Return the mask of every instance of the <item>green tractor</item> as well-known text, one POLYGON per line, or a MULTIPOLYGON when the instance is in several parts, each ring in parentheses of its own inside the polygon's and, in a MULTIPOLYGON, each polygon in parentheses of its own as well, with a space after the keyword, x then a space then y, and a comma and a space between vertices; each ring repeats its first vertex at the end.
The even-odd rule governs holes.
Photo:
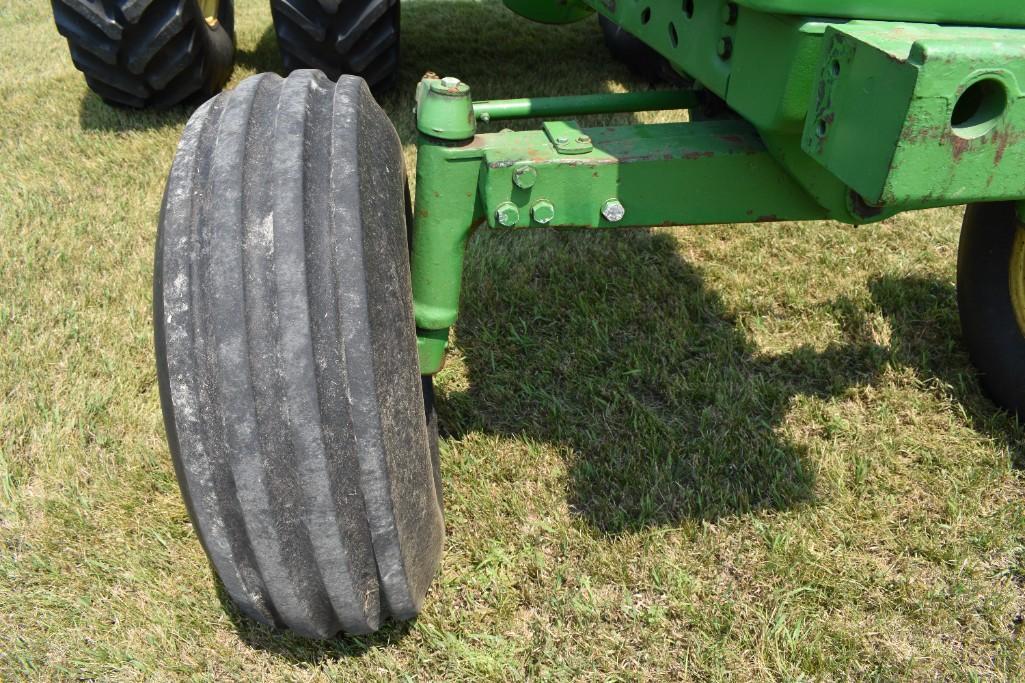
MULTIPOLYGON (((851 224, 876 222, 913 209, 968 204, 958 258, 958 296, 965 341, 987 392, 1006 410, 1025 415, 1025 7, 1016 0, 505 0, 510 9, 538 22, 561 23, 601 15, 612 51, 634 68, 676 88, 626 93, 474 102, 468 83, 428 74, 416 86, 418 145, 415 198, 410 198, 398 136, 369 89, 393 71, 398 6, 307 0, 275 0, 275 20, 287 67, 311 66, 288 75, 260 74, 200 105, 185 128, 167 185, 157 242, 154 299, 157 364, 167 434, 183 495, 200 539, 227 592, 247 615, 313 637, 373 632, 387 618, 408 619, 418 614, 441 558, 444 535, 432 377, 444 364, 450 328, 457 323, 465 245, 474 229, 518 232, 557 227, 599 232, 638 227, 831 219, 851 224), (691 123, 584 127, 573 118, 590 113, 692 109, 691 123), (528 117, 545 121, 533 130, 478 132, 479 124, 528 117), (341 25, 379 27, 351 37, 341 25)), ((92 87, 112 101, 140 106, 174 101, 189 88, 165 87, 178 78, 206 94, 221 85, 219 30, 230 38, 230 4, 172 0, 54 0, 59 23, 92 87), (136 38, 164 25, 143 15, 169 8, 184 17, 159 50, 136 38), (182 67, 168 81, 163 53, 182 67)))

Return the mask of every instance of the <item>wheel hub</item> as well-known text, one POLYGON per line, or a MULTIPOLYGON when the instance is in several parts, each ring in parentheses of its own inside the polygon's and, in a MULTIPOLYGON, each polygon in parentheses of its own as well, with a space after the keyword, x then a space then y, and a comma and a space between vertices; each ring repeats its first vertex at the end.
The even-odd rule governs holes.
POLYGON ((1009 287, 1012 307, 1020 330, 1025 336, 1025 230, 1020 226, 1016 232, 1011 251, 1009 273, 1009 287))
POLYGON ((208 25, 213 28, 218 24, 218 12, 220 0, 197 0, 197 3, 204 18, 208 25))

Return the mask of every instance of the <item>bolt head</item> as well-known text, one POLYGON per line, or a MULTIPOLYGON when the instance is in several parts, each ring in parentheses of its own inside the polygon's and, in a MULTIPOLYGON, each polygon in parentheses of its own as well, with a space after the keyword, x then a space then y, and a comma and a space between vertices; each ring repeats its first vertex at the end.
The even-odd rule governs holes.
POLYGON ((529 189, 535 185, 537 178, 537 172, 533 166, 527 165, 518 165, 513 172, 513 181, 516 186, 521 189, 529 189))
POLYGON ((502 202, 496 209, 496 222, 503 227, 513 227, 519 222, 519 210, 517 206, 510 202, 502 202))
POLYGON ((447 88, 455 88, 461 83, 460 79, 453 77, 445 77, 441 79, 441 84, 447 88))
POLYGON ((542 225, 547 224, 553 220, 555 216, 555 207, 549 200, 538 200, 532 207, 531 214, 534 221, 542 225))
POLYGON ((564 136, 558 136, 556 139, 556 143, 561 145, 566 144, 569 142, 569 138, 564 136))
POLYGON ((615 199, 610 199, 604 203, 601 212, 603 217, 609 222, 615 223, 621 221, 625 215, 625 208, 619 200, 615 199))
POLYGON ((719 40, 717 51, 718 56, 724 59, 728 59, 732 53, 732 39, 725 37, 719 40))

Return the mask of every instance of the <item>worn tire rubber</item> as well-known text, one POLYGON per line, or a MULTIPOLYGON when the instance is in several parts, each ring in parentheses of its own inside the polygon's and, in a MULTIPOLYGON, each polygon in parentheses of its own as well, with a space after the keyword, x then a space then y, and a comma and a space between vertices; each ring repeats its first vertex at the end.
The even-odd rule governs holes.
POLYGON ((359 75, 374 89, 385 87, 391 82, 399 66, 399 46, 400 12, 399 0, 271 0, 272 15, 283 65, 287 71, 305 68, 320 69, 333 80, 344 74, 359 75))
POLYGON ((988 203, 972 205, 967 208, 960 237, 957 272, 957 296, 963 336, 972 361, 979 371, 983 388, 998 406, 1025 418, 1025 337, 1014 313, 1009 286, 1012 248, 1018 231, 1025 230, 1025 226, 1018 220, 1014 203, 988 203))
POLYGON ((67 39, 73 63, 84 75, 88 86, 105 101, 114 105, 138 108, 161 108, 170 107, 192 98, 206 98, 219 91, 230 75, 234 58, 234 21, 232 0, 221 0, 216 26, 207 24, 196 0, 51 0, 54 17, 59 33, 67 39))
POLYGON ((168 180, 160 221, 154 283, 155 345, 166 431, 182 493, 203 546, 232 600, 251 618, 313 637, 373 632, 387 615, 403 620, 416 616, 438 565, 444 537, 430 379, 419 378, 411 295, 404 203, 404 165, 398 135, 360 78, 344 77, 334 84, 321 73, 305 69, 284 79, 272 73, 255 76, 199 107, 186 126, 168 180))

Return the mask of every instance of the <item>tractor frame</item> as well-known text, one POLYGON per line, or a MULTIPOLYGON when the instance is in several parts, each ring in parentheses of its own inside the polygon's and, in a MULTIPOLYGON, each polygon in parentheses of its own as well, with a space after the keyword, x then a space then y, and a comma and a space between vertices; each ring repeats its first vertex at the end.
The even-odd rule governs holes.
POLYGON ((860 0, 575 0, 565 3, 505 0, 510 9, 538 21, 564 24, 600 12, 648 45, 695 85, 684 90, 474 102, 468 85, 454 78, 424 77, 417 89, 418 162, 411 242, 411 276, 421 374, 434 375, 443 365, 449 330, 458 317, 464 247, 474 229, 521 230, 542 227, 592 229, 829 219, 851 224, 878 222, 905 210, 1011 200, 1025 217, 1025 28, 1025 12, 1012 0, 965 3, 954 0, 860 0), (600 113, 696 108, 711 102, 720 114, 693 122, 585 128, 571 117, 600 113), (540 130, 477 133, 477 123, 529 117, 546 119, 540 130))

